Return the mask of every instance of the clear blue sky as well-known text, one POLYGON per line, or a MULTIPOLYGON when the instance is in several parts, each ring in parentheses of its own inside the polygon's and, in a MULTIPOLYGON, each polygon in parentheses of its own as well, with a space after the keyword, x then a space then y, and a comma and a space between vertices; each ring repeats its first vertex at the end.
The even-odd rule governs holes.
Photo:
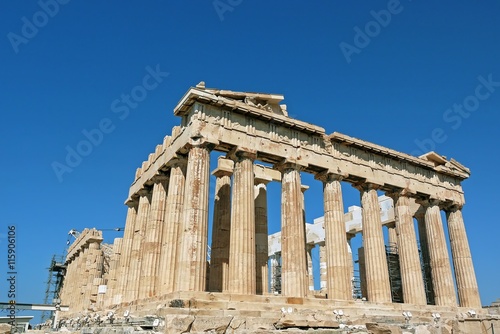
MULTIPOLYGON (((408 153, 417 153, 432 146, 440 154, 454 158, 471 169, 472 175, 463 184, 467 203, 463 210, 483 303, 487 305, 500 296, 500 268, 497 253, 500 232, 497 185, 500 97, 500 3, 496 1, 397 1, 332 2, 222 0, 217 2, 192 0, 166 2, 68 1, 55 7, 52 1, 4 1, 0 13, 0 49, 1 171, 2 176, 0 242, 5 255, 7 226, 16 225, 17 240, 18 302, 42 302, 52 254, 64 254, 68 230, 94 227, 102 229, 124 226, 126 209, 123 204, 136 169, 179 121, 171 111, 188 88, 204 79, 208 87, 284 94, 290 116, 325 127, 328 133, 337 131, 408 153), (82 133, 97 128, 103 120, 113 131, 104 135, 100 143, 88 148, 89 154, 58 178, 54 170, 54 162, 65 163, 68 148, 75 149, 86 136, 82 133), (158 82, 148 81, 150 91, 139 88, 149 71, 160 71, 158 82), (127 107, 121 99, 132 91, 138 99, 127 107)), ((312 187, 306 194, 307 221, 322 215, 321 184, 305 175, 304 182, 312 187)), ((278 184, 270 186, 270 231, 279 230, 278 184)), ((345 207, 359 204, 359 195, 345 184, 345 207)), ((2 276, 7 274, 6 254, 1 260, 2 276)), ((106 232, 107 242, 122 234, 106 232)))

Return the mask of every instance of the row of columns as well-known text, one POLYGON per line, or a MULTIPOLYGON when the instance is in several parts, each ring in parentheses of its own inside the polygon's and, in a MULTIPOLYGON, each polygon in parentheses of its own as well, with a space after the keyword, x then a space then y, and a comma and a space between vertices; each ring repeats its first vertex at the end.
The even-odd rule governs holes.
MULTIPOLYGON (((422 270, 413 220, 414 214, 411 209, 411 195, 403 191, 388 193, 394 200, 395 222, 395 229, 389 229, 389 243, 397 243, 401 276, 403 298, 404 302, 417 305, 427 305, 426 287, 424 286, 424 276, 430 283, 427 288, 431 290, 431 300, 435 305, 452 306, 457 306, 455 289, 441 214, 440 202, 436 200, 423 200, 419 201, 421 208, 415 215, 418 222, 419 238, 421 244, 423 261, 426 266, 422 275, 422 270)), ((383 302, 391 302, 391 297, 384 241, 382 233, 376 189, 375 185, 366 184, 358 186, 361 192, 363 249, 359 259, 363 264, 362 279, 368 301, 383 302)), ((469 247, 460 207, 456 205, 445 207, 447 215, 449 236, 459 302, 458 305, 465 307, 481 307, 477 285, 469 247)))
POLYGON ((178 274, 174 268, 179 267, 178 263, 182 260, 180 253, 179 235, 184 215, 185 187, 187 162, 184 157, 178 156, 170 162, 170 175, 160 174, 152 178, 153 184, 150 188, 143 189, 139 192, 138 197, 127 203, 128 207, 126 224, 123 239, 121 243, 121 253, 115 276, 117 277, 112 298, 108 299, 108 304, 116 304, 161 295, 176 290, 175 282, 179 283, 178 274))
POLYGON ((237 151, 229 154, 230 159, 220 158, 218 167, 213 173, 216 177, 216 182, 213 225, 211 262, 210 267, 209 290, 243 294, 262 294, 268 292, 267 279, 268 275, 267 262, 268 258, 267 245, 268 230, 267 213, 267 193, 266 184, 272 180, 263 174, 256 175, 254 168, 255 153, 237 151), (234 178, 231 187, 231 174, 234 178))
POLYGON ((67 265, 64 285, 60 296, 61 302, 72 307, 73 310, 86 310, 97 301, 98 287, 104 283, 103 274, 103 267, 104 255, 100 245, 102 241, 102 237, 99 231, 92 229, 91 230, 85 229, 80 236, 81 239, 86 239, 82 243, 79 249, 74 252, 71 257, 66 260, 67 265))
MULTIPOLYGON (((152 189, 142 189, 137 200, 130 202, 122 248, 118 277, 124 278, 115 290, 121 292, 121 302, 134 300, 175 291, 224 291, 241 294, 267 293, 267 203, 266 184, 269 180, 255 178, 254 163, 256 156, 254 152, 236 150, 227 155, 232 162, 214 172, 216 179, 210 274, 207 281, 207 251, 210 148, 205 145, 195 145, 189 149, 188 158, 178 157, 171 162, 170 176, 160 175, 153 179, 152 189)), ((300 176, 300 166, 287 162, 277 166, 281 172, 282 191, 281 198, 282 274, 282 294, 286 296, 306 297, 310 286, 305 236, 304 207, 300 176)), ((328 297, 333 299, 348 300, 352 297, 351 283, 352 261, 348 252, 340 181, 342 176, 331 173, 321 173, 315 176, 323 182, 325 225, 326 288, 328 297)), ((363 215, 363 238, 366 288, 368 300, 376 302, 391 302, 391 295, 376 185, 368 183, 355 185, 360 190, 363 215)), ((426 302, 409 196, 405 192, 394 193, 397 241, 400 255, 404 302, 423 306, 426 302)), ((424 214, 425 239, 430 241, 427 245, 436 305, 456 305, 454 289, 438 203, 429 201, 424 214)), ((460 208, 454 207, 448 211, 448 223, 460 305, 472 307, 480 306, 476 282, 460 208)))
POLYGON ((108 302, 113 303, 127 302, 175 291, 224 291, 243 294, 267 293, 267 196, 265 184, 271 180, 256 179, 253 172, 255 155, 250 152, 235 152, 230 156, 234 166, 229 170, 216 172, 216 200, 214 208, 214 221, 210 276, 207 281, 207 258, 209 159, 210 150, 206 145, 191 146, 187 159, 179 156, 170 164, 170 176, 159 175, 153 179, 152 189, 142 189, 137 199, 128 203, 129 207, 119 264, 115 276, 119 278, 114 289, 116 297, 108 302), (234 182, 231 188, 231 174, 234 182))

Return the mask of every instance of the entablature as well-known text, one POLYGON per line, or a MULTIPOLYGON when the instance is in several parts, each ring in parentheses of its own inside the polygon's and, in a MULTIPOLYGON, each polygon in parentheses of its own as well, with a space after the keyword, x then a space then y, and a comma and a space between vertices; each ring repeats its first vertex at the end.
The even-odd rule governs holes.
POLYGON ((137 171, 135 180, 129 192, 129 200, 159 172, 168 170, 168 162, 179 154, 186 154, 192 142, 207 141, 215 151, 228 152, 235 148, 256 152, 256 160, 276 165, 286 160, 300 164, 302 171, 315 174, 325 172, 341 175, 345 181, 356 184, 365 183, 377 184, 381 190, 406 189, 420 197, 429 197, 461 203, 465 202, 460 182, 470 176, 470 171, 453 159, 449 160, 433 152, 417 157, 336 132, 327 136, 323 128, 287 117, 286 109, 277 104, 284 99, 282 95, 238 92, 209 89, 200 84, 188 91, 175 108, 174 113, 183 118, 181 125, 172 129, 172 136, 167 136, 137 171))

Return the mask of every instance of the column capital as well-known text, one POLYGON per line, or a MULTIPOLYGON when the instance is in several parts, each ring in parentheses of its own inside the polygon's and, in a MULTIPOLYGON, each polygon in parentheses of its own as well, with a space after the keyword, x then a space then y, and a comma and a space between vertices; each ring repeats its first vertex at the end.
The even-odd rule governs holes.
POLYGON ((167 166, 172 168, 179 167, 185 167, 187 164, 187 157, 184 155, 176 153, 167 163, 167 166))
POLYGON ((161 173, 157 173, 159 174, 154 175, 151 180, 155 183, 158 183, 163 181, 167 181, 169 178, 169 176, 165 174, 161 173))
POLYGON ((461 210, 462 210, 464 204, 463 203, 451 202, 452 203, 447 203, 443 205, 443 209, 446 211, 451 212, 455 212, 461 210))
POLYGON ((138 205, 138 198, 135 196, 132 197, 125 202, 125 206, 126 205, 130 208, 136 208, 138 205))
POLYGON ((144 196, 148 196, 150 193, 150 189, 145 188, 141 188, 137 193, 138 195, 142 197, 144 196))
POLYGON ((415 202, 423 206, 424 208, 432 206, 438 206, 441 208, 442 204, 443 206, 443 201, 440 200, 436 198, 431 198, 429 197, 425 198, 417 198, 415 202))
POLYGON ((341 181, 349 175, 345 174, 342 174, 334 173, 328 170, 327 170, 315 174, 314 178, 323 182, 340 181, 341 181))
POLYGON ((406 188, 394 188, 385 192, 385 195, 392 198, 394 200, 398 199, 397 198, 402 196, 407 197, 412 197, 417 194, 416 193, 416 192, 410 189, 406 188))
MULTIPOLYGON (((183 148, 188 152, 193 148, 204 148, 208 150, 210 152, 217 145, 207 140, 203 137, 199 137, 195 138, 193 137, 185 144, 183 148)), ((184 153, 183 149, 181 152, 184 153)))
POLYGON ((370 182, 359 182, 357 183, 353 183, 352 186, 360 191, 363 191, 376 190, 380 189, 382 185, 370 182))
POLYGON ((257 157, 257 151, 246 148, 235 146, 227 153, 227 158, 232 160, 236 162, 245 159, 255 160, 257 157))
POLYGON ((305 165, 301 162, 294 160, 282 159, 284 160, 280 162, 275 164, 274 167, 282 173, 288 170, 296 170, 300 172, 300 171, 304 169, 307 165, 305 165))

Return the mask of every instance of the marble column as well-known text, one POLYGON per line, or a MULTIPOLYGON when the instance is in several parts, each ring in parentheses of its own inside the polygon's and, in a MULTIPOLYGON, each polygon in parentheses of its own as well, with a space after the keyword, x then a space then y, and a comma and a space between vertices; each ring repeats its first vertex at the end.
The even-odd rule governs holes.
POLYGON ((66 260, 67 267, 66 272, 65 278, 63 284, 62 292, 60 297, 62 305, 68 305, 71 309, 74 304, 74 295, 76 278, 77 270, 75 260, 75 254, 72 257, 66 260))
POLYGON ((115 296, 113 299, 113 304, 120 304, 124 299, 127 289, 128 278, 130 274, 130 261, 132 245, 138 208, 138 201, 133 200, 126 203, 128 207, 124 232, 122 243, 122 247, 119 268, 117 274, 117 286, 115 296))
POLYGON ((145 229, 144 243, 142 247, 143 251, 140 274, 139 299, 147 298, 155 296, 158 292, 159 288, 157 286, 159 263, 162 241, 162 234, 164 226, 166 203, 168 184, 168 176, 162 174, 158 174, 151 179, 154 183, 152 191, 151 205, 145 229))
POLYGON ((88 285, 87 290, 87 295, 85 308, 87 308, 93 303, 97 303, 98 288, 99 284, 103 282, 102 278, 104 261, 104 254, 101 248, 100 244, 102 240, 102 237, 98 239, 89 239, 89 246, 90 254, 89 258, 90 262, 88 265, 89 269, 88 285))
POLYGON ((429 244, 427 240, 426 230, 425 225, 425 208, 421 206, 414 215, 418 225, 418 231, 420 247, 421 252, 422 272, 426 294, 427 304, 433 305, 435 304, 434 295, 434 288, 433 288, 431 272, 429 250, 429 244))
POLYGON ((376 189, 374 185, 369 183, 363 184, 358 187, 361 193, 362 219, 362 229, 363 243, 365 262, 365 272, 367 287, 367 301, 376 302, 388 303, 392 302, 387 263, 384 239, 383 237, 379 203, 376 189))
POLYGON ((426 202, 425 223, 427 240, 432 240, 432 244, 429 244, 429 252, 431 272, 434 290, 435 304, 439 306, 448 306, 452 307, 457 306, 452 274, 445 236, 440 211, 438 200, 431 200, 426 202))
POLYGON ((467 236, 461 210, 461 206, 453 205, 446 210, 447 215, 448 231, 456 281, 459 301, 459 306, 463 307, 478 308, 482 308, 473 264, 467 236))
POLYGON ((306 274, 307 276, 306 292, 308 296, 313 297, 314 283, 312 284, 313 289, 312 292, 310 288, 311 286, 311 282, 314 282, 313 278, 312 263, 312 259, 309 247, 307 244, 307 234, 306 223, 305 200, 305 193, 309 188, 309 186, 302 184, 301 187, 301 196, 302 208, 303 226, 306 245, 305 246, 305 253, 307 268, 306 274))
POLYGON ((367 298, 368 293, 367 292, 367 288, 366 273, 365 260, 364 249, 365 248, 361 247, 358 250, 358 258, 359 272, 360 284, 361 294, 362 298, 367 298))
POLYGON ((350 283, 351 291, 351 298, 355 297, 354 296, 354 267, 353 252, 351 243, 351 239, 356 235, 349 233, 346 234, 347 242, 347 247, 348 251, 347 256, 348 256, 349 274, 350 283))
POLYGON ((135 300, 139 297, 140 273, 142 258, 142 246, 144 239, 145 227, 147 222, 150 209, 151 197, 150 189, 143 189, 139 191, 139 202, 136 223, 134 227, 130 257, 130 261, 129 274, 127 278, 127 283, 125 297, 125 302, 130 302, 135 300))
POLYGON ((174 291, 176 276, 176 272, 178 267, 177 258, 179 244, 180 228, 183 218, 183 214, 185 195, 185 191, 186 169, 187 161, 185 157, 179 155, 169 162, 170 170, 168 193, 166 201, 165 216, 165 221, 163 231, 159 269, 158 283, 160 296, 174 291))
POLYGON ((80 273, 78 277, 78 283, 76 286, 78 292, 77 293, 75 307, 76 310, 81 310, 84 304, 85 290, 87 286, 88 271, 86 267, 88 252, 89 250, 87 245, 84 245, 79 253, 78 258, 78 266, 80 273))
POLYGON ((68 293, 67 303, 65 303, 71 307, 75 306, 76 297, 75 295, 77 290, 76 286, 77 278, 77 262, 75 257, 73 257, 71 262, 70 264, 72 268, 71 274, 68 278, 67 282, 70 282, 67 287, 68 293))
POLYGON ((184 211, 182 224, 179 236, 180 242, 179 246, 176 282, 176 291, 204 291, 206 284, 207 241, 208 227, 208 208, 210 165, 210 149, 204 144, 191 147, 189 151, 186 174, 186 178, 184 202, 184 211))
POLYGON ((398 237, 396 231, 396 227, 394 226, 387 226, 388 234, 388 243, 389 247, 394 248, 395 248, 396 251, 398 248, 398 237))
POLYGON ((254 172, 253 161, 255 158, 255 153, 238 151, 233 158, 235 162, 234 166, 231 208, 231 225, 229 255, 229 292, 239 294, 256 294, 256 254, 255 250, 256 246, 255 235, 255 203, 253 187, 254 187, 254 172))
MULTIPOLYGON (((79 309, 79 305, 81 292, 81 286, 84 284, 82 280, 82 275, 77 272, 75 276, 75 280, 73 286, 73 291, 71 292, 72 298, 72 308, 75 310, 79 309)), ((82 248, 76 254, 75 253, 74 264, 79 272, 78 268, 82 267, 84 249, 82 248)))
POLYGON ((352 299, 350 259, 348 253, 343 201, 340 181, 341 177, 331 174, 327 174, 319 177, 323 182, 324 220, 325 238, 327 261, 327 295, 329 299, 333 299, 348 300, 352 299))
POLYGON ((313 293, 315 289, 314 284, 313 268, 312 253, 312 249, 314 248, 314 244, 306 244, 307 268, 308 266, 308 290, 313 293))
POLYGON ((233 174, 234 164, 232 160, 223 157, 219 157, 217 169, 211 173, 216 177, 214 206, 212 236, 211 257, 209 281, 209 291, 221 292, 228 290, 228 283, 230 230, 231 222, 231 175, 233 174))
POLYGON ((419 255, 418 251, 417 242, 412 213, 410 209, 410 198, 404 193, 399 192, 390 194, 394 201, 395 220, 397 235, 397 240, 401 277, 404 303, 419 305, 426 305, 426 298, 419 255))
POLYGON ((306 243, 304 230, 302 193, 301 190, 300 167, 292 163, 286 163, 281 166, 282 176, 282 196, 281 200, 282 232, 281 230, 282 248, 281 254, 282 260, 282 295, 289 297, 305 297, 307 294, 307 264, 305 248, 306 243))
POLYGON ((268 229, 267 206, 267 190, 266 185, 270 180, 260 178, 256 178, 254 187, 255 197, 255 217, 256 265, 256 294, 266 294, 269 292, 268 285, 268 229))
POLYGON ((325 242, 322 242, 318 244, 319 259, 320 271, 320 291, 323 293, 327 294, 327 285, 328 280, 327 265, 327 254, 325 242))
POLYGON ((119 269, 119 265, 121 256, 122 242, 123 238, 115 238, 112 245, 113 253, 110 260, 108 276, 107 281, 107 290, 105 295, 104 306, 107 307, 113 305, 113 299, 116 294, 118 273, 119 269))

